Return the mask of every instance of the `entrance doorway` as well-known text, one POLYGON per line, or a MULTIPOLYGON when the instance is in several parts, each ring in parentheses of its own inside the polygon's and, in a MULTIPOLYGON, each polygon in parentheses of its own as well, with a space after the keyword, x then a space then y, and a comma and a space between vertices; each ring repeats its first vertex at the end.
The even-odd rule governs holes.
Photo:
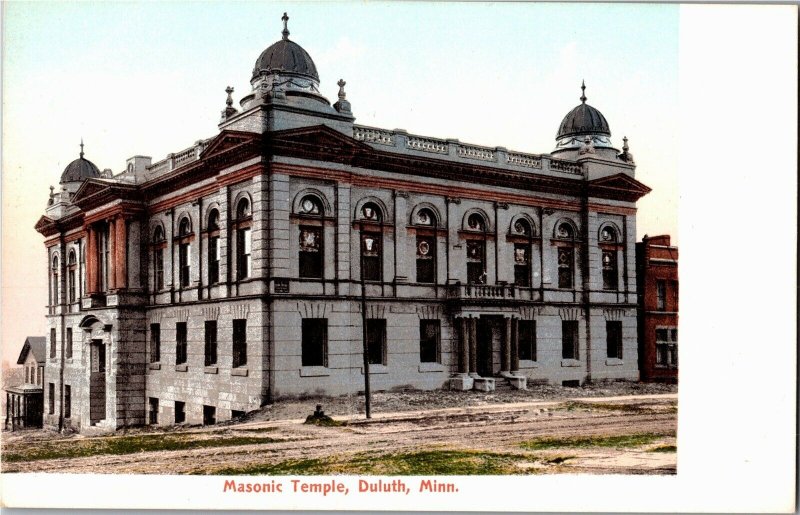
POLYGON ((481 318, 477 320, 476 337, 476 359, 477 363, 476 370, 479 376, 486 377, 491 377, 494 375, 493 364, 493 325, 490 319, 481 318))
POLYGON ((98 339, 93 339, 90 344, 91 371, 90 372, 90 424, 93 425, 106 418, 106 349, 102 340, 98 339))

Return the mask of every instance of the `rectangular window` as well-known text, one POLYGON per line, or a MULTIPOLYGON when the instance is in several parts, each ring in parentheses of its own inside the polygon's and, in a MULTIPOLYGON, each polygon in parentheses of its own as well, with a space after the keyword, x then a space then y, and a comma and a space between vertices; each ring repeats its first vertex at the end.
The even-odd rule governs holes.
POLYGON ((562 359, 569 359, 578 360, 578 321, 562 321, 562 359))
POLYGON ((158 398, 154 398, 150 397, 149 400, 149 413, 148 422, 150 425, 154 425, 158 424, 158 420, 159 402, 158 398))
POLYGON ((622 359, 623 357, 622 321, 606 321, 606 327, 607 353, 607 357, 610 358, 622 359))
POLYGON ((76 302, 76 274, 75 265, 73 264, 68 272, 68 288, 69 302, 76 302))
POLYGON ((55 358, 56 356, 56 329, 51 327, 50 332, 50 358, 55 358))
POLYGON ((164 252, 163 248, 158 248, 153 251, 154 269, 154 291, 157 292, 164 288, 164 252))
POLYGON ((64 385, 64 418, 71 418, 71 385, 64 385))
POLYGON ((213 406, 203 405, 203 425, 212 425, 216 423, 216 408, 213 406))
POLYGON ((210 284, 215 284, 219 282, 219 266, 221 253, 220 250, 220 240, 219 236, 210 236, 208 242, 209 246, 208 251, 209 255, 208 259, 209 263, 209 267, 208 271, 209 275, 208 280, 210 284))
POLYGON ((370 364, 379 364, 386 365, 386 319, 367 319, 367 337, 368 359, 370 364))
POLYGON ((573 288, 574 280, 574 249, 571 247, 558 247, 558 288, 573 288))
POLYGON ((603 289, 608 290, 618 290, 617 253, 615 250, 602 250, 602 267, 603 289))
POLYGON ((670 285, 672 296, 672 307, 673 305, 672 311, 678 311, 678 282, 677 280, 670 281, 670 285))
POLYGON ((190 286, 190 273, 191 269, 190 260, 190 243, 187 241, 179 244, 179 271, 180 285, 182 288, 190 286))
POLYGON ((440 362, 440 320, 428 320, 422 319, 420 322, 420 362, 425 363, 436 363, 440 362))
POLYGON ((150 362, 155 363, 160 362, 160 354, 161 340, 160 323, 154 323, 150 325, 150 362))
POLYGON ((217 321, 205 321, 204 327, 205 341, 205 349, 204 353, 205 357, 205 366, 215 365, 217 362, 217 321))
POLYGON ((302 321, 302 366, 318 366, 327 367, 327 319, 318 319, 304 318, 302 321))
POLYGON ((98 280, 99 292, 107 291, 109 287, 110 263, 109 225, 105 225, 98 230, 97 236, 99 240, 98 250, 99 256, 99 275, 98 280))
POLYGON ((97 350, 97 367, 98 365, 97 372, 100 373, 106 373, 106 345, 101 342, 95 346, 97 350))
POLYGON ((656 290, 657 310, 662 311, 666 311, 666 281, 662 280, 658 280, 656 284, 656 290))
POLYGON ((416 279, 418 283, 435 283, 436 267, 436 241, 434 236, 424 235, 417 235, 416 240, 417 249, 416 264, 416 279))
POLYGON ((49 414, 53 415, 55 412, 55 383, 49 383, 48 388, 49 409, 48 410, 49 414))
POLYGON ((65 351, 66 355, 66 358, 73 358, 73 335, 72 328, 66 328, 66 347, 65 351))
POLYGON ((176 424, 185 422, 185 402, 181 401, 175 401, 175 415, 174 420, 176 424))
POLYGON ((467 256, 467 281, 471 284, 486 284, 485 261, 485 241, 481 240, 469 240, 466 242, 467 256))
POLYGON ((236 420, 244 418, 246 416, 246 412, 241 410, 231 410, 231 418, 232 420, 236 420))
POLYGON ((187 363, 187 348, 188 344, 187 339, 187 323, 183 322, 178 322, 176 325, 176 365, 187 363))
POLYGON ((537 347, 536 320, 520 320, 518 324, 518 358, 521 360, 526 360, 537 361, 537 347))
POLYGON ((678 333, 677 328, 659 328, 655 330, 656 338, 656 364, 665 367, 676 367, 678 364, 678 353, 677 349, 678 341, 678 333))
POLYGON ((246 319, 235 319, 233 322, 233 346, 232 344, 233 359, 232 368, 240 367, 247 364, 247 349, 246 326, 246 319))
POLYGON ((381 241, 381 235, 372 233, 361 233, 361 267, 362 279, 366 281, 381 281, 381 262, 382 258, 381 241))
POLYGON ((530 244, 514 244, 514 267, 515 285, 525 287, 529 287, 531 282, 530 257, 530 244))
POLYGON ((244 279, 252 276, 251 247, 251 228, 245 228, 237 230, 237 279, 244 279))
POLYGON ((322 278, 323 274, 323 258, 322 235, 322 228, 318 227, 308 227, 304 226, 300 227, 299 256, 299 277, 304 278, 322 278))

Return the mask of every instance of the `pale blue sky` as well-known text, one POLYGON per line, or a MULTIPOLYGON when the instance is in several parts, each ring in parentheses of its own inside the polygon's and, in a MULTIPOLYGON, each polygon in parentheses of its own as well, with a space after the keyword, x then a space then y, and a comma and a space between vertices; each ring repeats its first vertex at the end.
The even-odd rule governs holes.
MULTIPOLYGON (((146 154, 157 160, 216 134, 227 85, 235 86, 235 105, 248 91, 253 64, 261 51, 281 37, 281 14, 289 12, 291 38, 307 50, 319 68, 322 94, 335 101, 339 77, 347 80, 347 94, 358 123, 534 153, 548 153, 554 148, 554 136, 563 116, 579 102, 581 79, 586 79, 588 102, 602 111, 609 121, 616 146, 626 134, 638 163, 637 178, 655 190, 640 202, 638 234, 677 233, 677 168, 678 5, 480 3, 209 3, 7 2, 3 4, 3 284, 16 298, 23 294, 35 306, 44 306, 46 297, 45 256, 41 237, 32 228, 44 211, 49 185, 56 185, 63 167, 78 156, 80 137, 86 141, 86 157, 102 168, 123 171, 126 157, 146 154)), ((43 311, 39 308, 23 312, 24 323, 3 329, 4 338, 16 347, 25 334, 43 334, 43 311)))

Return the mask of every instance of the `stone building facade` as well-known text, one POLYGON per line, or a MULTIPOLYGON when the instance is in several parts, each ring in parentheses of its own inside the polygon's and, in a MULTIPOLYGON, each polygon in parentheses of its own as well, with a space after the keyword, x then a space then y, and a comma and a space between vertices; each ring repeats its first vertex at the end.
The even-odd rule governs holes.
POLYGON ((678 247, 671 245, 670 235, 662 235, 650 237, 645 235, 642 242, 636 243, 636 262, 639 298, 639 363, 642 381, 678 383, 678 284, 678 247))
POLYGON ((527 382, 578 384, 592 380, 638 379, 635 257, 636 201, 650 190, 634 178, 635 165, 626 144, 621 152, 612 146, 608 124, 600 112, 582 100, 562 121, 553 153, 529 154, 357 125, 341 79, 337 101, 333 105, 319 93, 319 77, 310 55, 290 39, 285 16, 283 37, 258 56, 251 80, 252 88, 235 109, 230 87, 218 134, 157 162, 142 156, 131 157, 122 173, 102 172, 82 156, 69 165, 36 228, 45 236, 51 287, 48 319, 51 330, 47 377, 54 381, 54 394, 45 397, 45 423, 101 432, 138 424, 207 423, 226 420, 287 396, 354 393, 364 389, 364 339, 372 388, 493 388, 499 380, 523 388, 527 382), (65 386, 71 389, 71 419, 63 419, 65 386))

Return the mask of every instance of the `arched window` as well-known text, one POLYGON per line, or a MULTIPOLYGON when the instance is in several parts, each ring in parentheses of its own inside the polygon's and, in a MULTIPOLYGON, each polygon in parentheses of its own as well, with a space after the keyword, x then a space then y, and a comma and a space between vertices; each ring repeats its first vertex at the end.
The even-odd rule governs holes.
POLYGON ((53 257, 51 265, 51 279, 52 283, 51 287, 52 295, 52 300, 51 304, 55 305, 60 303, 59 294, 59 260, 57 255, 53 257))
POLYGON ((575 257, 574 252, 575 229, 569 222, 560 222, 557 226, 555 235, 557 240, 562 240, 558 242, 557 251, 558 281, 558 288, 566 288, 570 289, 574 288, 575 257))
POLYGON ((69 302, 71 303, 75 302, 77 297, 76 292, 77 283, 76 279, 77 267, 77 260, 75 251, 74 249, 70 251, 68 257, 68 294, 69 302))
POLYGON ((524 218, 520 218, 515 220, 512 226, 512 233, 515 237, 514 250, 514 275, 515 285, 519 286, 528 287, 531 285, 531 254, 533 231, 530 222, 524 218))
POLYGON ((323 208, 319 198, 313 195, 306 195, 301 201, 299 206, 302 223, 299 227, 299 278, 323 278, 323 254, 324 250, 323 241, 323 208))
POLYGON ((600 233, 601 261, 603 285, 603 290, 618 290, 617 244, 618 239, 617 232, 613 227, 606 225, 601 228, 600 233))
POLYGON ((180 220, 178 233, 179 245, 178 249, 179 253, 178 259, 179 265, 179 279, 181 288, 188 287, 190 283, 191 269, 190 258, 191 260, 191 221, 187 216, 180 220))
POLYGON ((161 226, 157 226, 154 231, 152 239, 153 264, 154 278, 154 292, 158 292, 164 288, 164 259, 165 237, 163 229, 161 226))
POLYGON ((236 209, 236 253, 237 281, 251 277, 252 273, 251 244, 251 234, 252 218, 250 201, 247 197, 243 197, 238 203, 236 209))
POLYGON ((380 208, 373 202, 367 202, 362 207, 360 213, 361 264, 361 276, 364 281, 380 281, 382 278, 382 226, 383 214, 380 208))
POLYGON ((482 215, 478 213, 472 213, 467 217, 466 231, 469 231, 465 236, 468 238, 466 242, 467 282, 471 284, 485 284, 487 276, 486 271, 486 221, 482 215))
POLYGON ((437 254, 436 249, 436 230, 437 222, 435 214, 429 209, 423 208, 416 212, 413 221, 416 228, 416 281, 419 283, 436 283, 436 258, 437 254))
POLYGON ((220 227, 219 223, 220 217, 218 209, 213 209, 209 212, 207 225, 208 239, 208 284, 215 284, 219 282, 219 269, 221 252, 220 249, 220 227))

